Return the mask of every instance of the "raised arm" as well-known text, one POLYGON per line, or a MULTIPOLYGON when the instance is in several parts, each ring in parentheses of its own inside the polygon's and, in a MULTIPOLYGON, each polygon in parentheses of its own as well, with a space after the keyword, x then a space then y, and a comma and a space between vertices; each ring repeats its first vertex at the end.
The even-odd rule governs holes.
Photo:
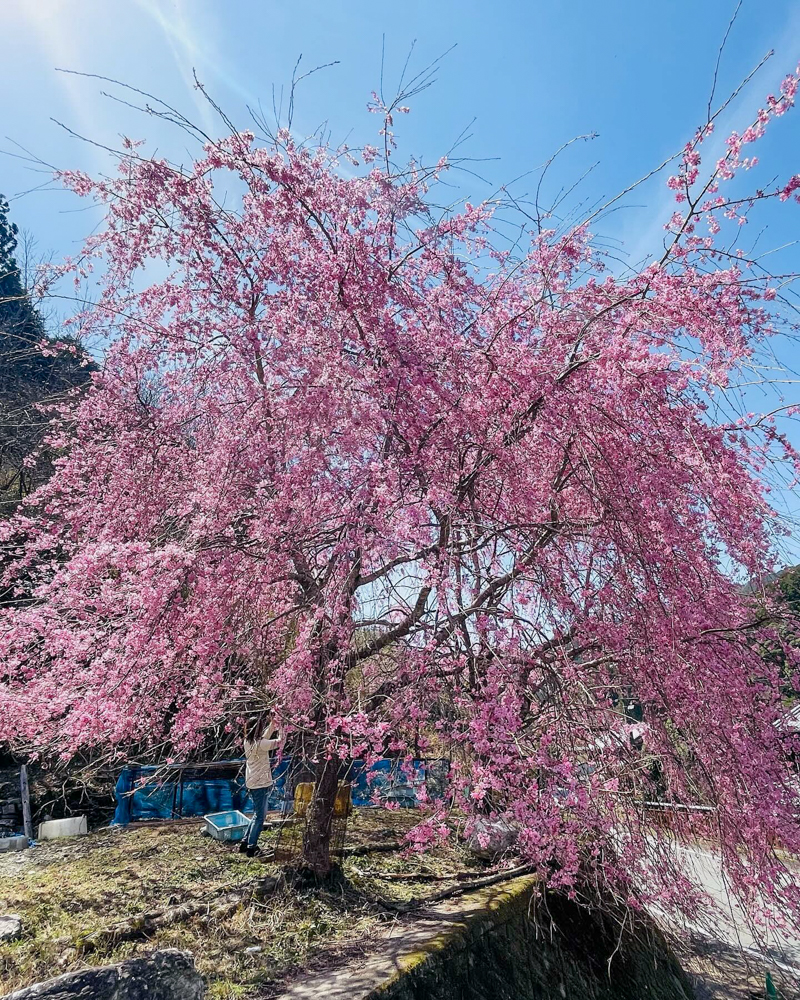
POLYGON ((281 728, 277 727, 273 721, 267 728, 265 736, 258 741, 259 748, 269 751, 278 747, 283 741, 285 735, 281 728), (276 735, 272 736, 273 732, 276 735))

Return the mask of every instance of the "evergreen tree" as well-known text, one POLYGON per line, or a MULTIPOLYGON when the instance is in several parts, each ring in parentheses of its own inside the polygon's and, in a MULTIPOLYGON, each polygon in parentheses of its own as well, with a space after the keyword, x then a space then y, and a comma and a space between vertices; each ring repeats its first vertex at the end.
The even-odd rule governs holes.
POLYGON ((797 652, 800 647, 800 631, 797 624, 800 613, 800 565, 795 565, 782 571, 768 589, 772 604, 771 612, 775 617, 779 639, 766 644, 763 654, 768 661, 779 665, 783 682, 783 695, 794 702, 800 697, 800 669, 798 671, 797 652))
POLYGON ((42 405, 54 402, 67 391, 86 382, 92 365, 81 364, 86 355, 82 352, 59 351, 55 354, 42 352, 42 343, 48 340, 43 319, 26 287, 17 259, 18 227, 8 219, 8 202, 0 196, 0 516, 7 516, 26 495, 49 476, 51 468, 50 456, 39 451, 50 418, 42 409, 42 405), (33 465, 25 463, 34 452, 39 452, 33 465))
POLYGON ((44 333, 43 323, 24 286, 16 257, 18 242, 18 227, 8 219, 8 202, 0 195, 0 351, 3 357, 3 374, 7 379, 9 361, 15 370, 21 360, 20 356, 31 355, 31 348, 40 340, 44 333))

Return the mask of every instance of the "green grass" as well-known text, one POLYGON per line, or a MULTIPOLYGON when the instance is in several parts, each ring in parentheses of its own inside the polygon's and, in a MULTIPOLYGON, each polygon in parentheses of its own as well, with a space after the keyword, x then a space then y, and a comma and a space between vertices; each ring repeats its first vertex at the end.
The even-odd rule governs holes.
MULTIPOLYGON (((0 912, 20 913, 25 930, 21 940, 0 946, 0 994, 74 969, 115 961, 158 948, 172 947, 193 952, 197 967, 207 980, 210 1000, 247 1000, 298 968, 334 960, 337 955, 365 949, 386 918, 368 897, 379 897, 399 901, 432 893, 452 883, 457 872, 477 866, 457 845, 410 859, 397 852, 354 857, 345 861, 343 886, 329 890, 282 887, 267 899, 244 904, 223 920, 208 921, 201 915, 160 930, 150 939, 124 942, 114 947, 81 955, 80 936, 139 913, 194 901, 213 902, 257 879, 279 872, 278 866, 248 859, 229 847, 199 835, 199 824, 180 827, 142 827, 123 832, 101 831, 86 837, 41 845, 25 855, 0 855, 0 912), (396 874, 421 877, 398 880, 396 874)), ((351 821, 347 845, 397 840, 420 816, 414 811, 357 810, 351 821)), ((265 834, 261 845, 268 848, 271 835, 265 834)))

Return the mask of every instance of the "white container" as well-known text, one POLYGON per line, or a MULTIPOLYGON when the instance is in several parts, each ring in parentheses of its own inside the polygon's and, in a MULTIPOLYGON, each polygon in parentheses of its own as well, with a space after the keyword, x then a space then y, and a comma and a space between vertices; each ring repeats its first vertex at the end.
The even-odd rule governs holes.
POLYGON ((28 846, 28 838, 22 835, 13 836, 0 838, 0 852, 25 850, 28 846))
POLYGON ((207 831, 213 839, 223 841, 241 841, 249 826, 251 820, 244 814, 237 810, 229 810, 221 813, 207 814, 204 818, 207 831))
POLYGON ((83 816, 47 821, 40 824, 38 837, 39 841, 88 834, 87 817, 83 816))

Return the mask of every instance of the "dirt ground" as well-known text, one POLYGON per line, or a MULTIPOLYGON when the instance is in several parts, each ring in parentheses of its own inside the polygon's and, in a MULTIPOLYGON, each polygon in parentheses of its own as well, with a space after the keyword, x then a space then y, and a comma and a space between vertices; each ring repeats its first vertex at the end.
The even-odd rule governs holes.
MULTIPOLYGON (((157 948, 174 947, 193 952, 198 969, 208 979, 208 1000, 253 1000, 274 995, 298 973, 339 964, 366 952, 391 920, 403 919, 390 906, 463 884, 485 875, 491 868, 457 845, 410 857, 400 850, 371 850, 377 845, 393 845, 419 817, 414 811, 363 810, 355 810, 348 834, 348 856, 344 858, 342 883, 325 889, 282 885, 263 897, 249 890, 281 871, 267 856, 276 831, 266 831, 261 840, 268 860, 246 858, 232 847, 199 835, 200 821, 185 825, 143 826, 122 831, 102 830, 82 838, 45 843, 25 852, 0 855, 0 913, 19 913, 25 930, 20 940, 0 945, 0 994, 88 965, 105 964, 157 948), (86 935, 144 914, 158 914, 185 904, 194 908, 192 913, 144 934, 133 933, 132 939, 94 943, 86 935), (235 902, 221 915, 217 907, 228 899, 235 902)), ((699 938, 677 942, 679 957, 695 980, 699 1000, 750 1000, 764 997, 764 968, 758 960, 699 938)), ((780 973, 772 972, 784 1000, 796 1000, 800 994, 780 973)))

